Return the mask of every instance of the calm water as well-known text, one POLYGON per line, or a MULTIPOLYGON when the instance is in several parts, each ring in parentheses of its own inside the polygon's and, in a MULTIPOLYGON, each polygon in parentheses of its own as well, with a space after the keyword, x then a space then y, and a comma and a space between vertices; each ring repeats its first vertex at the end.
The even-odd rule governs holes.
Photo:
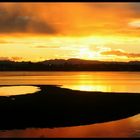
MULTIPOLYGON (((14 85, 14 86, 16 93, 19 89, 16 88, 16 85, 28 86, 31 85, 47 85, 45 84, 61 85, 68 88, 80 90, 96 91, 119 92, 125 92, 140 93, 140 72, 0 72, 0 85, 14 85)), ((71 127, 60 128, 48 129, 36 129, 16 130, 10 131, 0 132, 0 137, 140 137, 140 115, 137 115, 132 117, 120 120, 109 122, 104 123, 87 125, 83 126, 71 127)), ((0 90, 0 95, 5 94, 7 93, 2 93, 1 88, 0 90)), ((26 88, 24 86, 24 88, 22 90, 26 88)))
POLYGON ((140 91, 140 72, 0 72, 0 85, 37 85, 41 84, 44 85, 49 84, 58 85, 62 85, 62 87, 66 87, 68 88, 80 90, 98 91, 102 91, 113 92, 111 91, 118 92, 135 92, 139 93, 140 91))

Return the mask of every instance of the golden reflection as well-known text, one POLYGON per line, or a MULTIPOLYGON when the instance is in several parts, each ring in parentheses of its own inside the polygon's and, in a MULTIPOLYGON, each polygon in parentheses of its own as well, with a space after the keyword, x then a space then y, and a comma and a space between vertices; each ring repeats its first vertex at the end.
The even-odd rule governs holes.
POLYGON ((71 88, 71 89, 85 91, 109 91, 109 87, 108 87, 104 85, 74 85, 69 87, 71 88))
POLYGON ((140 89, 139 85, 140 81, 139 72, 91 72, 1 72, 0 75, 0 85, 11 85, 12 82, 12 85, 53 85, 62 85, 62 87, 67 88, 79 90, 86 90, 90 91, 90 90, 94 91, 111 92, 123 92, 136 93, 140 93, 140 89))
POLYGON ((0 96, 5 96, 18 95, 32 93, 39 91, 41 90, 37 87, 33 86, 6 86, 4 87, 0 87, 0 96))
POLYGON ((103 83, 104 81, 101 80, 101 76, 100 75, 96 76, 98 75, 94 75, 90 76, 92 75, 87 75, 86 73, 82 73, 82 74, 76 76, 76 80, 77 79, 75 84, 68 86, 64 86, 75 90, 88 91, 105 91, 103 92, 107 91, 111 91, 110 86, 106 86, 105 82, 104 85, 103 83))

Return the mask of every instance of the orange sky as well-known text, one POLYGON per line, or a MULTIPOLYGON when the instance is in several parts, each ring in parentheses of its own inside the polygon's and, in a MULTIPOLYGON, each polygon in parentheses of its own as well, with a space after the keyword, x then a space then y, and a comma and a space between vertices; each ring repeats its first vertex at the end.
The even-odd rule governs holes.
POLYGON ((140 3, 135 3, 111 2, 113 3, 105 2, 99 2, 101 3, 94 2, 90 3, 90 2, 79 3, 74 2, 66 3, 62 2, 36 3, 28 3, 1 3, 0 6, 0 60, 4 60, 27 61, 40 61, 48 59, 57 59, 61 58, 65 59, 72 58, 76 58, 96 60, 117 61, 121 61, 140 60, 140 3))

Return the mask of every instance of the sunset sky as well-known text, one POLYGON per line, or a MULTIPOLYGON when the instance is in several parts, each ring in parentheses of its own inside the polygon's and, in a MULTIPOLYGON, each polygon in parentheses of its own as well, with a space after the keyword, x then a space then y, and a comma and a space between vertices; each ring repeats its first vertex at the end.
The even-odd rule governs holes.
POLYGON ((109 2, 90 2, 77 2, 64 2, 34 3, 36 2, 28 3, 24 2, 16 3, 0 3, 0 60, 28 61, 33 61, 33 62, 46 60, 49 59, 60 59, 77 58, 94 60, 115 61, 127 61, 140 60, 140 3, 109 2))

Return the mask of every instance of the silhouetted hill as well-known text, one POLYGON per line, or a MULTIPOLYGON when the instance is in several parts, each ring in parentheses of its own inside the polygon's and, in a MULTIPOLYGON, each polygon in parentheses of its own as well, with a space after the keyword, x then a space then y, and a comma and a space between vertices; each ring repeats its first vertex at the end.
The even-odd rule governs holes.
POLYGON ((121 62, 113 62, 101 61, 89 60, 85 60, 72 58, 67 60, 63 59, 55 59, 47 60, 40 62, 21 62, 7 61, 9 60, 4 61, 0 61, 0 71, 140 71, 140 61, 121 62))

